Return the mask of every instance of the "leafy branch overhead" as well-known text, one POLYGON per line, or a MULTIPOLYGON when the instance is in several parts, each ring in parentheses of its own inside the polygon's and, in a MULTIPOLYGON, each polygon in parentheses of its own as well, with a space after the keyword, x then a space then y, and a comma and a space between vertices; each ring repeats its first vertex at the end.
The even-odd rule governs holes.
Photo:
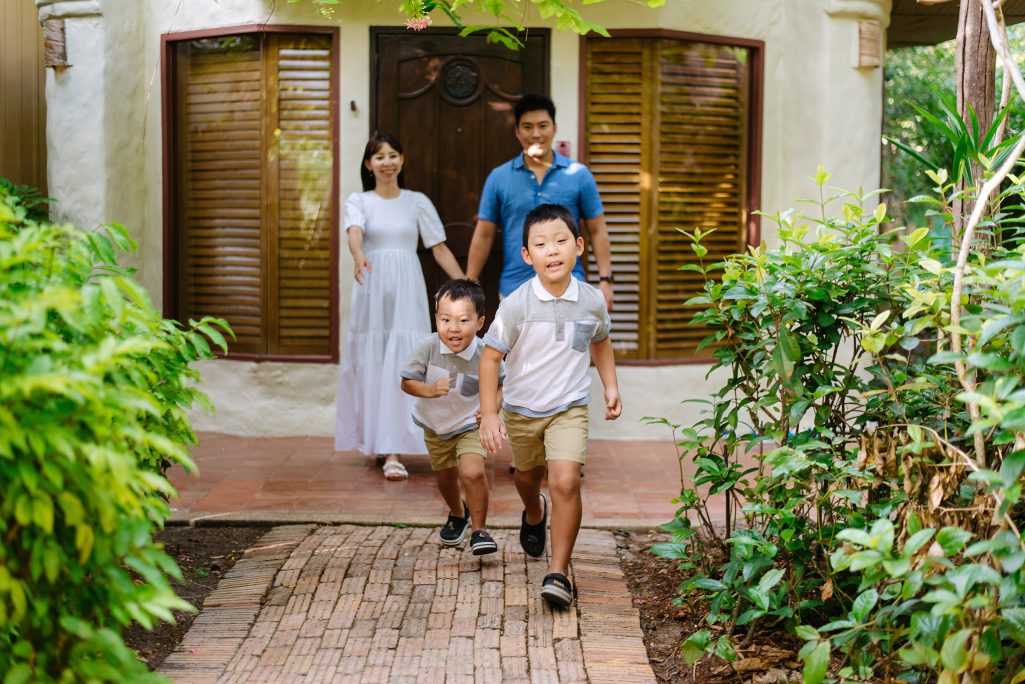
MULTIPOLYGON (((513 50, 519 49, 523 44, 519 36, 534 17, 543 20, 554 19, 557 30, 574 32, 582 35, 593 32, 605 36, 609 35, 604 27, 586 19, 570 0, 403 0, 398 10, 404 15, 407 28, 418 31, 433 24, 432 16, 446 16, 459 29, 462 36, 485 31, 489 43, 501 44, 513 50), (463 17, 466 12, 490 18, 479 23, 467 23, 463 17)), ((344 0, 287 0, 290 4, 300 2, 312 3, 322 15, 331 17, 335 8, 344 0)), ((631 0, 639 4, 655 9, 665 4, 665 0, 631 0)), ((607 0, 583 0, 582 5, 598 4, 607 0)))

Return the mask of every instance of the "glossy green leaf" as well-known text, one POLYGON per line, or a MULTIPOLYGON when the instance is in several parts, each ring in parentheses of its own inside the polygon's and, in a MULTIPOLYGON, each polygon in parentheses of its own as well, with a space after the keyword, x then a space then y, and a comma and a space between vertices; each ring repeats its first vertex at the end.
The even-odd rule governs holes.
POLYGON ((830 641, 819 641, 807 656, 803 670, 803 680, 804 684, 818 684, 823 681, 827 673, 830 661, 830 641))

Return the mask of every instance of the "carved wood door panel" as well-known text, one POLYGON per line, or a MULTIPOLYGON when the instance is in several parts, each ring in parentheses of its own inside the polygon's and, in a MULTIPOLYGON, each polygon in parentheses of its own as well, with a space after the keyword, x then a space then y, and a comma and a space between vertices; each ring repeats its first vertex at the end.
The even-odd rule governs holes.
MULTIPOLYGON (((449 246, 464 268, 484 182, 491 169, 515 156, 520 150, 513 132, 514 122, 513 105, 524 92, 548 93, 548 31, 532 29, 523 49, 516 53, 498 45, 488 45, 483 36, 458 37, 454 30, 439 29, 415 35, 404 29, 372 29, 372 129, 396 135, 404 147, 406 187, 425 193, 434 203, 445 226, 449 246)), ((482 281, 488 296, 487 312, 490 321, 497 307, 498 281, 501 264, 501 235, 497 235, 482 281)), ((420 252, 429 297, 447 278, 427 250, 420 252)))

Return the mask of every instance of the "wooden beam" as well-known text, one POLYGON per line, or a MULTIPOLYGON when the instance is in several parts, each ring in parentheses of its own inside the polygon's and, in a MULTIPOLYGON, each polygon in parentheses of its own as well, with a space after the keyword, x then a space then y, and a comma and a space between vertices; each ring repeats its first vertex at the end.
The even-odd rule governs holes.
POLYGON ((63 19, 48 19, 42 22, 43 35, 44 63, 46 67, 62 68, 68 66, 65 33, 65 23, 63 19))

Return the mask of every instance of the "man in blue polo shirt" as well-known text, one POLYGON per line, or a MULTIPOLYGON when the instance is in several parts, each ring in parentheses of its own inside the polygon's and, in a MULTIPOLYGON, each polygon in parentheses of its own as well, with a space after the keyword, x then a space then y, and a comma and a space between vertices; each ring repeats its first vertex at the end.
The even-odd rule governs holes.
MULTIPOLYGON (((536 274, 521 256, 523 222, 529 211, 542 204, 561 204, 569 209, 577 221, 585 220, 590 236, 590 242, 598 267, 599 285, 608 309, 612 309, 613 299, 610 243, 602 205, 594 178, 586 166, 560 155, 551 148, 557 131, 554 104, 547 96, 526 93, 515 106, 515 134, 523 149, 522 154, 492 170, 483 189, 477 220, 468 255, 467 278, 478 279, 491 249, 498 224, 502 226, 503 246, 503 265, 499 287, 503 298, 536 274)), ((573 272, 577 278, 584 280, 583 268, 579 258, 573 272)))

